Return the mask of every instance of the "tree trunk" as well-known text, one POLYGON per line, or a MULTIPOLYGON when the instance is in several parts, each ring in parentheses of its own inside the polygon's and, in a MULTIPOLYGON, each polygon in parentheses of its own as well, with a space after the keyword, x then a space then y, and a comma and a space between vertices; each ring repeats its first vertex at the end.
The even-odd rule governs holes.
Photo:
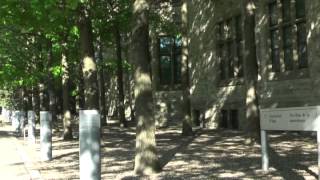
POLYGON ((244 3, 245 12, 244 21, 244 32, 245 48, 244 46, 245 51, 244 58, 245 58, 244 65, 245 78, 246 94, 246 114, 247 124, 246 131, 249 136, 245 143, 251 143, 259 139, 259 108, 257 92, 258 70, 257 58, 256 57, 255 34, 255 21, 254 8, 255 6, 253 0, 245 0, 244 3))
MULTIPOLYGON (((49 102, 49 111, 51 112, 52 116, 52 122, 55 128, 57 129, 57 121, 56 104, 56 94, 54 88, 54 79, 52 73, 50 72, 48 76, 48 80, 47 84, 48 88, 49 102)), ((48 64, 48 69, 50 69, 51 68, 53 64, 53 60, 52 47, 52 42, 50 41, 48 41, 48 58, 47 56, 48 64)))
POLYGON ((182 64, 181 74, 182 78, 183 100, 182 105, 183 103, 183 111, 184 117, 183 115, 182 131, 182 135, 185 136, 191 136, 193 135, 192 124, 191 111, 190 96, 189 87, 189 83, 188 54, 188 32, 187 34, 188 29, 187 8, 187 2, 188 1, 184 0, 182 6, 181 5, 182 26, 182 60, 181 64, 182 64))
POLYGON ((94 49, 93 42, 92 27, 89 8, 85 3, 80 5, 79 13, 79 19, 78 26, 80 33, 81 60, 83 65, 82 69, 84 82, 84 93, 85 99, 84 106, 84 110, 80 112, 79 133, 79 148, 80 146, 79 161, 80 179, 101 179, 101 124, 99 113, 98 114, 99 108, 99 97, 97 75, 97 66, 94 57, 94 49))
POLYGON ((64 127, 63 135, 63 139, 65 140, 69 140, 73 139, 72 132, 72 117, 70 107, 69 88, 69 65, 68 63, 66 51, 67 51, 66 46, 66 41, 62 42, 62 47, 61 62, 63 75, 62 76, 62 91, 63 103, 62 101, 63 107, 63 129, 64 127))
POLYGON ((105 74, 104 67, 103 52, 103 48, 101 40, 101 37, 99 37, 98 42, 98 54, 99 60, 102 65, 100 69, 99 67, 98 73, 98 77, 99 95, 99 102, 101 118, 101 125, 104 126, 107 124, 107 114, 106 105, 105 98, 106 100, 105 91, 105 74))
POLYGON ((123 62, 121 52, 122 54, 121 40, 121 36, 119 30, 119 29, 116 24, 115 31, 116 46, 117 62, 117 76, 118 94, 118 111, 120 119, 120 126, 123 127, 127 127, 127 122, 125 116, 124 96, 123 79, 123 62))
POLYGON ((40 110, 40 102, 39 91, 39 87, 37 86, 33 86, 32 91, 32 108, 34 109, 32 109, 35 113, 35 122, 38 123, 40 122, 39 112, 40 110))
POLYGON ((29 92, 27 88, 26 87, 22 87, 22 109, 21 109, 23 113, 24 118, 23 118, 25 122, 22 123, 22 127, 23 125, 22 129, 22 131, 24 127, 28 117, 27 118, 27 113, 30 107, 29 104, 30 106, 28 99, 29 101, 29 92))
POLYGON ((47 91, 47 87, 45 83, 44 84, 42 80, 39 84, 39 91, 40 107, 40 111, 48 111, 49 109, 49 102, 48 104, 49 100, 47 91))
POLYGON ((150 59, 148 39, 148 33, 149 29, 148 26, 149 22, 148 21, 149 1, 145 0, 134 0, 133 10, 135 25, 132 32, 132 45, 131 49, 132 57, 132 62, 134 66, 135 95, 136 119, 137 123, 136 130, 136 146, 135 165, 134 170, 136 174, 151 174, 160 171, 160 167, 157 155, 155 137, 155 121, 153 115, 153 109, 152 88, 150 72, 150 59))
POLYGON ((84 84, 84 98, 85 96, 84 105, 84 109, 89 110, 99 110, 98 92, 97 73, 97 68, 96 63, 94 57, 94 48, 93 43, 92 26, 91 21, 89 18, 88 10, 84 7, 82 7, 80 11, 81 11, 81 15, 79 23, 80 39, 82 63, 82 69, 84 84))

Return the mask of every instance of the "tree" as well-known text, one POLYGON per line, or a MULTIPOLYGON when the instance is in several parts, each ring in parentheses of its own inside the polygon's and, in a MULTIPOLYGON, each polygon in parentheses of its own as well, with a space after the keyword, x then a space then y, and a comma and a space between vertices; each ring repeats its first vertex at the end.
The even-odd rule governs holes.
MULTIPOLYGON (((61 44, 62 48, 61 59, 62 73, 63 71, 62 78, 62 84, 63 108, 63 128, 64 126, 63 135, 63 139, 65 140, 69 140, 73 138, 72 133, 72 126, 70 106, 69 89, 69 77, 70 79, 69 70, 69 64, 67 58, 67 47, 66 40, 63 40, 61 44)), ((62 38, 65 39, 67 38, 62 38)))
POLYGON ((182 101, 184 114, 182 125, 182 135, 184 136, 188 136, 193 135, 192 125, 191 112, 190 99, 189 84, 188 53, 188 37, 187 30, 188 32, 187 8, 187 4, 186 0, 183 0, 183 3, 181 7, 182 23, 182 28, 181 26, 182 32, 182 64, 182 78, 183 98, 183 103, 182 101))
POLYGON ((160 171, 160 167, 157 155, 155 137, 155 121, 153 115, 153 108, 152 89, 150 71, 150 61, 149 46, 148 42, 149 38, 148 34, 149 32, 149 22, 148 20, 150 4, 148 0, 135 0, 133 6, 133 11, 134 25, 132 31, 131 47, 132 63, 134 67, 135 96, 136 118, 137 123, 136 128, 136 150, 134 171, 138 174, 151 174, 160 171))
POLYGON ((104 64, 103 51, 103 47, 102 43, 101 36, 99 36, 97 42, 97 47, 99 63, 100 67, 98 69, 98 76, 99 94, 99 103, 101 118, 102 121, 101 122, 102 126, 106 125, 107 121, 107 111, 105 99, 106 97, 105 92, 106 94, 105 87, 105 75, 104 64))
POLYGON ((118 25, 116 25, 115 30, 116 47, 117 61, 117 76, 118 94, 118 107, 120 119, 120 125, 123 127, 127 127, 127 122, 125 116, 124 96, 123 79, 123 62, 122 57, 121 36, 119 30, 118 25))
POLYGON ((244 21, 244 37, 245 43, 244 47, 245 51, 244 58, 246 60, 244 63, 245 80, 246 94, 246 112, 247 126, 245 131, 249 133, 249 137, 246 143, 251 143, 257 140, 259 136, 259 108, 257 91, 258 71, 258 67, 256 55, 255 38, 255 16, 254 12, 255 5, 253 0, 245 0, 244 3, 245 12, 244 21))
POLYGON ((98 97, 98 93, 97 72, 97 68, 96 63, 94 57, 94 53, 93 38, 89 7, 84 4, 79 4, 79 19, 78 26, 80 34, 81 59, 82 69, 84 81, 84 91, 85 101, 84 108, 89 110, 90 109, 99 110, 98 97))
MULTIPOLYGON (((100 2, 98 13, 102 17, 102 21, 107 23, 100 23, 100 28, 103 33, 107 28, 109 32, 112 31, 111 36, 106 38, 114 40, 112 45, 115 46, 116 56, 116 65, 117 85, 118 95, 117 108, 120 120, 120 126, 127 127, 127 121, 125 115, 125 101, 123 76, 124 66, 124 59, 122 58, 123 48, 121 42, 121 36, 129 31, 129 26, 128 26, 130 19, 131 15, 131 10, 130 6, 131 2, 129 1, 108 0, 106 3, 104 1, 100 2)), ((105 33, 104 37, 105 35, 109 33, 105 33)))

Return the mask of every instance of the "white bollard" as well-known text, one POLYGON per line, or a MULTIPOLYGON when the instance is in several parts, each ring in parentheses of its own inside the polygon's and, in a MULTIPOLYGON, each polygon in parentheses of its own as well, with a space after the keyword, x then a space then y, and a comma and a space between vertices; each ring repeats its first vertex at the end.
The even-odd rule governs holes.
POLYGON ((19 122, 20 111, 13 111, 12 118, 12 126, 16 133, 19 133, 20 132, 19 127, 20 129, 20 120, 19 122))
POLYGON ((79 134, 80 152, 80 180, 101 180, 101 168, 100 145, 100 116, 98 110, 81 110, 79 114, 80 114, 79 134))
POLYGON ((19 130, 21 135, 24 130, 25 122, 26 118, 25 120, 26 116, 25 111, 20 111, 19 114, 19 127, 20 125, 19 130))
POLYGON ((41 160, 43 161, 47 161, 52 160, 52 125, 51 127, 52 119, 52 114, 48 111, 40 111, 40 148, 41 160))
POLYGON ((31 144, 35 144, 36 142, 35 127, 35 112, 33 111, 28 111, 28 142, 31 144))

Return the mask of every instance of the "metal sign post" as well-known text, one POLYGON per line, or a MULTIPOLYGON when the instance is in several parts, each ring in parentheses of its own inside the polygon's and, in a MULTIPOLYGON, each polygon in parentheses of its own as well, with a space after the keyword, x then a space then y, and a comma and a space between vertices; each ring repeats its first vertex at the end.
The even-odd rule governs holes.
POLYGON ((263 171, 268 171, 269 165, 268 149, 267 144, 268 144, 267 139, 267 134, 265 130, 261 130, 261 144, 262 160, 262 167, 263 171))
POLYGON ((318 130, 317 133, 317 140, 318 154, 318 180, 320 180, 320 133, 318 130))

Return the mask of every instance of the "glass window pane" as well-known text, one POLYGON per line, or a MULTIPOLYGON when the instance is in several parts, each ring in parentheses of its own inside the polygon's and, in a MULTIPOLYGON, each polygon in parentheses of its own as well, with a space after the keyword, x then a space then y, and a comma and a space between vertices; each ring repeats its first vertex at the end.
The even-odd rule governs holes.
POLYGON ((174 83, 177 84, 181 83, 181 67, 182 69, 181 62, 182 58, 181 54, 176 56, 175 55, 174 64, 174 83))
POLYGON ((171 82, 172 77, 171 62, 171 57, 169 56, 160 56, 160 80, 161 84, 166 85, 170 84, 171 82))
POLYGON ((297 24, 297 36, 298 44, 301 43, 306 43, 306 30, 305 23, 301 23, 297 24))
POLYGON ((222 45, 218 45, 217 55, 219 59, 220 67, 220 77, 222 80, 226 79, 226 74, 225 59, 226 55, 225 57, 226 54, 224 50, 224 46, 221 44, 222 45))
POLYGON ((292 26, 285 26, 283 29, 283 46, 285 47, 292 46, 292 26))
POLYGON ((291 16, 290 5, 290 0, 282 0, 282 17, 284 22, 286 22, 290 21, 291 16))
POLYGON ((232 37, 232 28, 231 30, 232 24, 232 19, 228 19, 226 22, 225 29, 226 37, 227 39, 232 37))
POLYGON ((305 17, 305 0, 296 0, 296 18, 300 18, 305 17))
POLYGON ((306 44, 301 44, 301 46, 300 44, 298 48, 299 62, 299 68, 306 68, 308 67, 307 54, 307 48, 306 44))
POLYGON ((277 24, 278 22, 277 9, 277 5, 276 1, 269 4, 269 17, 270 25, 272 26, 277 24))
POLYGON ((305 23, 299 23, 301 24, 297 24, 297 35, 298 51, 298 55, 299 61, 298 59, 299 64, 299 68, 306 68, 308 67, 307 54, 307 49, 306 36, 306 32, 305 23))
POLYGON ((222 40, 223 38, 223 23, 221 22, 222 23, 218 23, 216 27, 217 28, 217 32, 216 30, 217 34, 216 35, 218 40, 222 40))
POLYGON ((242 38, 242 31, 241 20, 241 16, 236 16, 235 20, 235 24, 236 38, 237 40, 241 40, 242 38))
POLYGON ((293 56, 292 39, 292 26, 285 26, 283 29, 283 41, 284 57, 285 69, 288 70, 292 70, 293 68, 293 56))
POLYGON ((272 71, 276 72, 280 72, 280 55, 278 47, 277 49, 272 49, 271 51, 272 67, 272 71))
POLYGON ((275 29, 277 30, 272 30, 271 33, 271 39, 270 37, 271 41, 271 47, 272 49, 279 48, 279 30, 275 29))
POLYGON ((237 67, 238 65, 237 70, 238 68, 237 76, 239 77, 243 77, 243 59, 242 52, 241 43, 237 43, 237 54, 238 62, 237 67))
POLYGON ((173 44, 173 38, 171 37, 160 37, 160 52, 161 54, 165 54, 167 55, 171 54, 171 52, 173 44))
POLYGON ((228 71, 229 77, 234 77, 234 57, 233 48, 233 44, 232 42, 228 42, 227 44, 227 48, 228 64, 228 71))
POLYGON ((284 48, 284 56, 285 70, 292 70, 293 68, 293 54, 292 47, 288 47, 284 48))
POLYGON ((174 51, 174 56, 178 54, 178 55, 181 54, 182 48, 182 41, 181 37, 179 37, 175 39, 175 43, 174 46, 175 44, 174 51))
POLYGON ((175 39, 175 48, 181 48, 182 46, 182 37, 181 36, 177 36, 175 39))
POLYGON ((275 30, 270 31, 271 49, 271 59, 272 67, 272 71, 276 72, 280 72, 280 60, 279 43, 279 30, 277 29, 275 30))

